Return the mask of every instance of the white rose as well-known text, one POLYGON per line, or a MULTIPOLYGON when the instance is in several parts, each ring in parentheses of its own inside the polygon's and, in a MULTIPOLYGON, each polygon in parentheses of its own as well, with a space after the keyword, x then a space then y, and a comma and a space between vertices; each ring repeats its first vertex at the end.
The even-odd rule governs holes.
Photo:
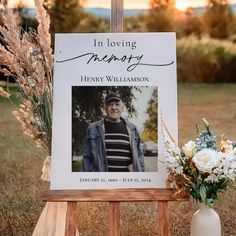
POLYGON ((236 161, 232 161, 231 166, 231 168, 236 170, 236 161))
POLYGON ((211 173, 213 168, 216 167, 219 161, 219 159, 216 151, 212 150, 213 149, 209 149, 205 148, 207 149, 202 149, 202 150, 196 153, 192 160, 195 164, 198 170, 199 170, 206 173, 211 173))
POLYGON ((196 151, 196 145, 194 141, 188 141, 183 147, 183 151, 187 157, 191 158, 195 155, 196 151))

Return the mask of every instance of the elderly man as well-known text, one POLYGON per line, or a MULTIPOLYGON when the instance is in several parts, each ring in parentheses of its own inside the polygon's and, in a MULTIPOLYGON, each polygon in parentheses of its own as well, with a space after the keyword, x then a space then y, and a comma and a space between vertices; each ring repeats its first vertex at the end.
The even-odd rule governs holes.
POLYGON ((140 172, 144 171, 144 157, 140 145, 140 138, 137 130, 135 126, 121 117, 121 115, 124 109, 124 105, 120 96, 114 93, 110 93, 105 97, 104 109, 106 113, 106 117, 99 121, 90 124, 87 130, 83 156, 83 167, 84 171, 97 172, 140 172))

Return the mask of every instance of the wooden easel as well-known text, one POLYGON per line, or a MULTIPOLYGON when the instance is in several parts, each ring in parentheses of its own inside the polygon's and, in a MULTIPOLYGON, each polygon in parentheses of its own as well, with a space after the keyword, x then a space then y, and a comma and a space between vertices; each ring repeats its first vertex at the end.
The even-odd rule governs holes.
POLYGON ((43 192, 42 199, 43 201, 54 202, 67 202, 67 210, 65 232, 65 236, 76 236, 76 221, 75 217, 76 209, 77 202, 109 202, 109 217, 108 232, 108 236, 120 236, 120 202, 137 202, 152 201, 157 202, 158 206, 157 214, 157 218, 158 236, 170 236, 168 202, 177 200, 181 201, 188 200, 189 196, 188 195, 174 196, 172 189, 109 189, 111 190, 105 189, 107 190, 47 190, 43 192))

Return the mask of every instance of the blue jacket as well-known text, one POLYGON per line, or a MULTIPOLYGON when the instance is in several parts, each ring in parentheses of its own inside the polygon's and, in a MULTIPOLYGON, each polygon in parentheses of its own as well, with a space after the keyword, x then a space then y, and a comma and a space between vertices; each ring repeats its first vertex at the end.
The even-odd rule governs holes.
MULTIPOLYGON (((87 130, 83 156, 83 170, 87 172, 107 172, 108 168, 106 156, 105 143, 105 138, 104 119, 90 124, 87 130)), ((140 138, 136 126, 129 122, 125 121, 129 136, 131 149, 133 160, 133 164, 130 169, 130 171, 139 172, 144 172, 144 158, 143 153, 141 149, 140 142, 140 138)))

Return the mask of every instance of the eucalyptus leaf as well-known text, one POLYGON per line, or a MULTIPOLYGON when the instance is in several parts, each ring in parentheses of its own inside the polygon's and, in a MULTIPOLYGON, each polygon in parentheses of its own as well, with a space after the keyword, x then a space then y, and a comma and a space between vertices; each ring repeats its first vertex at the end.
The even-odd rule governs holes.
POLYGON ((200 195, 200 196, 203 202, 205 202, 206 198, 206 187, 203 185, 201 185, 200 188, 200 193, 199 191, 200 195))
POLYGON ((196 191, 197 191, 197 188, 195 183, 191 182, 190 183, 191 187, 196 191))

